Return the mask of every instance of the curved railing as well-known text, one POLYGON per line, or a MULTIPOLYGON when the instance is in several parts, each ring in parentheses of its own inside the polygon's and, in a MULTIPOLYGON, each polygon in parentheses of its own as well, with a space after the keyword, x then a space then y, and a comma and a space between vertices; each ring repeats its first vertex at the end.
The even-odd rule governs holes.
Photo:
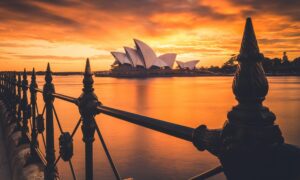
MULTIPOLYGON (((11 72, 4 72, 0 73, 0 81, 1 99, 5 101, 11 112, 16 118, 18 125, 22 132, 22 138, 19 143, 29 142, 31 147, 30 156, 27 163, 33 163, 38 161, 43 163, 45 167, 44 179, 55 179, 59 178, 59 173, 56 167, 57 163, 61 160, 68 162, 72 173, 73 179, 76 179, 76 177, 72 162, 73 150, 73 138, 79 127, 82 124, 83 139, 85 144, 85 179, 93 179, 93 146, 94 132, 98 136, 116 179, 122 179, 110 154, 100 130, 95 121, 95 116, 100 113, 104 114, 141 126, 160 132, 164 133, 189 142, 193 142, 193 137, 194 129, 192 128, 141 115, 132 113, 102 105, 98 100, 93 91, 93 80, 90 68, 89 60, 87 60, 83 81, 83 92, 79 98, 72 97, 57 93, 52 82, 52 74, 49 63, 45 75, 45 83, 43 89, 38 88, 36 81, 36 74, 34 68, 31 74, 31 81, 28 85, 27 74, 25 70, 21 79, 21 73, 11 72), (72 132, 68 132, 64 131, 53 103, 54 99, 59 99, 73 104, 77 106, 80 113, 80 117, 75 126, 72 132), (54 122, 56 121, 60 130, 59 145, 59 155, 56 157, 54 146, 54 122), (37 93, 42 93, 45 105, 40 113, 37 104, 37 93), (45 149, 45 154, 42 153, 38 145, 38 135, 42 136, 43 145, 45 149), (30 103, 28 102, 27 91, 30 90, 30 103), (28 121, 30 125, 28 128, 28 121)), ((196 176, 190 179, 202 179, 207 178, 222 172, 222 167, 219 166, 200 175, 196 176)))

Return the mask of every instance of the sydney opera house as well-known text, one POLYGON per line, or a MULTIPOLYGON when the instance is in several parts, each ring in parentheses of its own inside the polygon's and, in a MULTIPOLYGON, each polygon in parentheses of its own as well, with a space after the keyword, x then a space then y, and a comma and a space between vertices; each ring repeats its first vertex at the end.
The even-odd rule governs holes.
POLYGON ((173 69, 173 67, 175 62, 175 60, 177 64, 179 69, 191 70, 195 69, 197 64, 200 60, 196 60, 185 62, 177 61, 176 60, 176 54, 174 53, 168 53, 157 56, 152 48, 148 45, 140 40, 134 39, 134 41, 136 48, 126 47, 124 47, 125 52, 111 52, 116 61, 112 64, 112 68, 116 70, 136 70, 143 69, 147 70, 152 69, 173 69))

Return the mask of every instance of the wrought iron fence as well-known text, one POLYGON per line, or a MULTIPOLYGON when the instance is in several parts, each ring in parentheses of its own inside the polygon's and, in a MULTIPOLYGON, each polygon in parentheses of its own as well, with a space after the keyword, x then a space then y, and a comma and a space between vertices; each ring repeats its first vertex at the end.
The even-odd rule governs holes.
MULTIPOLYGON (((101 113, 141 126, 173 136, 185 140, 189 142, 193 142, 193 137, 194 129, 180 125, 136 114, 105 106, 100 102, 94 93, 93 84, 93 75, 91 71, 89 60, 87 58, 83 81, 83 91, 79 98, 72 97, 57 93, 52 82, 52 74, 49 63, 45 72, 45 83, 42 89, 38 87, 36 80, 36 73, 34 69, 31 73, 31 81, 29 85, 26 70, 22 73, 21 79, 21 73, 13 72, 0 72, 0 87, 1 99, 5 102, 11 113, 17 123, 17 128, 21 130, 22 136, 19 142, 21 144, 26 143, 30 143, 30 155, 26 163, 42 162, 45 168, 44 173, 44 178, 50 180, 59 178, 59 173, 56 167, 57 163, 61 160, 68 162, 72 173, 73 179, 77 179, 74 170, 72 162, 73 152, 73 138, 80 125, 82 125, 83 140, 85 144, 85 179, 93 179, 93 148, 94 134, 96 133, 104 150, 106 156, 112 169, 116 179, 122 179, 110 154, 100 130, 95 120, 95 116, 101 113), (56 98, 73 104, 77 106, 80 113, 80 117, 72 132, 66 132, 63 128, 53 103, 56 98), (55 154, 54 144, 55 140, 54 135, 54 122, 56 122, 60 133, 59 140, 59 155, 55 154), (43 94, 44 105, 42 111, 39 111, 37 104, 37 93, 43 94), (44 155, 40 149, 38 139, 39 134, 41 136, 42 144, 46 150, 44 155), (28 89, 30 93, 30 102, 28 102, 28 89)), ((206 178, 222 172, 222 167, 219 166, 198 176, 193 177, 192 179, 206 178)))

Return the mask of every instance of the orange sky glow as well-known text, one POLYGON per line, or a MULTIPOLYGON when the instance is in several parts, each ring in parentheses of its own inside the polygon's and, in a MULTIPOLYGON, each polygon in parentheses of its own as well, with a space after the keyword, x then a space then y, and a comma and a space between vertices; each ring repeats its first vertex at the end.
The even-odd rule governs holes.
POLYGON ((94 71, 109 69, 114 60, 110 53, 112 51, 123 51, 123 46, 134 46, 133 38, 139 39, 150 45, 158 55, 169 52, 177 53, 177 60, 185 61, 197 59, 201 61, 198 66, 222 65, 233 54, 238 54, 246 17, 251 15, 261 52, 268 57, 281 57, 283 51, 287 51, 290 60, 300 56, 300 2, 293 0, 263 1, 259 0, 126 0, 103 1, 51 0, 34 0, 0 1, 0 70, 20 70, 24 68, 31 70, 34 66, 38 71, 45 70, 47 62, 50 62, 53 71, 83 71, 85 59, 89 57, 94 71))

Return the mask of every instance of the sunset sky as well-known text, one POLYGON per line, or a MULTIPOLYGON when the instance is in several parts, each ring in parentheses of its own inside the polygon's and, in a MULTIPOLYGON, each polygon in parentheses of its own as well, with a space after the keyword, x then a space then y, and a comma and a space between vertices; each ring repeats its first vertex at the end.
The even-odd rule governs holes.
POLYGON ((90 58, 93 70, 108 70, 113 61, 110 51, 123 51, 123 46, 134 46, 132 39, 136 38, 141 40, 153 47, 157 55, 168 52, 178 53, 177 60, 183 61, 199 59, 199 66, 221 65, 233 54, 238 53, 246 17, 251 16, 262 53, 269 57, 281 57, 283 51, 287 51, 289 59, 300 56, 300 0, 294 0, 207 0, 93 0, 80 1, 74 0, 1 0, 0 5, 0 70, 20 70, 24 67, 31 70, 33 66, 38 70, 45 70, 47 62, 50 62, 53 71, 83 71, 86 57, 90 58))

